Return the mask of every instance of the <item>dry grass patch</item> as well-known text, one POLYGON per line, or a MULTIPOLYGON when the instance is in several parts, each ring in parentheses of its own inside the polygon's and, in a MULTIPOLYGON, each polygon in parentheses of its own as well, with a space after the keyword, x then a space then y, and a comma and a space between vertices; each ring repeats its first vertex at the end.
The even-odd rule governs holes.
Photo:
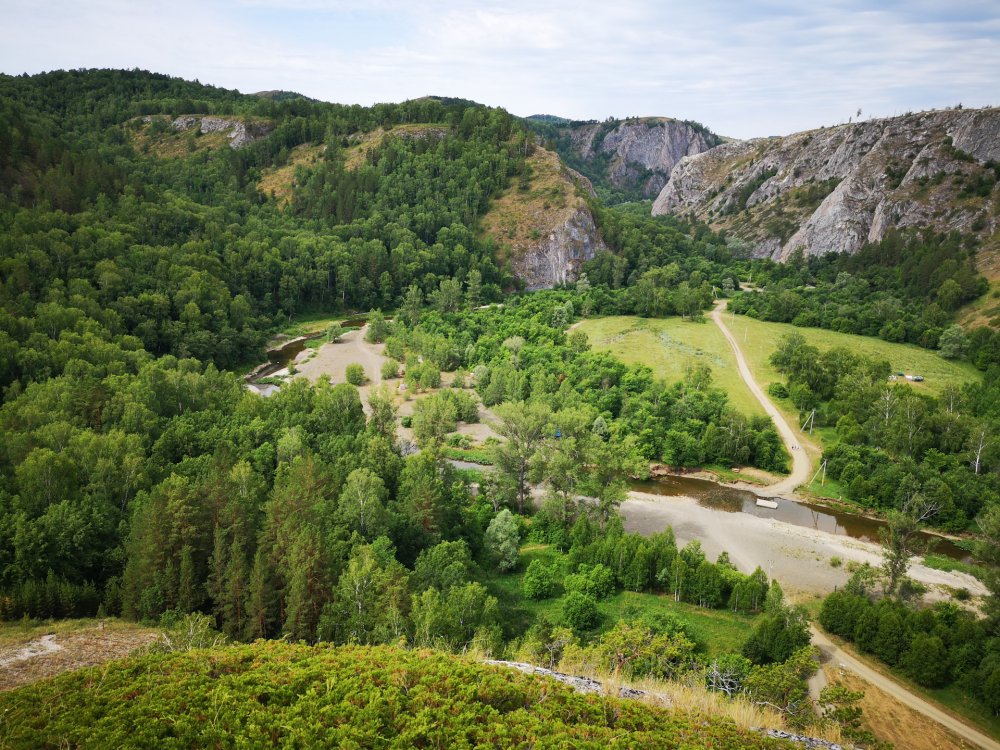
MULTIPOLYGON (((162 159, 184 158, 193 153, 224 148, 229 148, 231 131, 223 130, 202 134, 197 126, 183 131, 175 131, 171 124, 175 118, 167 115, 152 115, 152 120, 163 122, 168 126, 166 132, 153 132, 152 122, 146 124, 141 117, 134 118, 128 123, 131 140, 134 148, 141 153, 147 153, 162 159)), ((256 122, 267 122, 265 118, 225 115, 205 115, 197 114, 190 117, 215 117, 247 123, 256 122)))
POLYGON ((554 152, 537 146, 526 162, 528 170, 525 176, 516 178, 505 192, 495 200, 481 222, 484 233, 493 237, 499 247, 526 248, 541 241, 556 227, 564 223, 578 211, 583 202, 571 175, 554 152))
POLYGON ((289 159, 285 166, 265 168, 258 184, 258 189, 262 194, 274 197, 280 206, 284 206, 290 201, 293 189, 295 185, 294 178, 297 167, 316 163, 321 157, 324 150, 323 145, 303 144, 293 148, 289 155, 289 159))
POLYGON ((443 136, 449 131, 448 126, 439 124, 414 123, 397 125, 388 130, 380 128, 367 133, 355 134, 349 138, 350 145, 344 150, 345 168, 349 170, 356 169, 364 164, 370 152, 380 145, 387 136, 394 136, 405 138, 418 138, 430 136, 443 136))
POLYGON ((153 629, 115 619, 98 621, 92 620, 60 621, 27 627, 11 623, 0 628, 0 691, 9 690, 66 672, 103 663, 110 660, 122 658, 140 649, 147 647, 157 640, 159 632, 153 629))
POLYGON ((922 714, 902 704, 898 700, 854 674, 827 664, 823 669, 830 684, 843 686, 852 691, 864 691, 865 695, 860 704, 863 711, 865 722, 879 740, 890 742, 896 747, 911 750, 950 750, 971 749, 975 747, 922 714))

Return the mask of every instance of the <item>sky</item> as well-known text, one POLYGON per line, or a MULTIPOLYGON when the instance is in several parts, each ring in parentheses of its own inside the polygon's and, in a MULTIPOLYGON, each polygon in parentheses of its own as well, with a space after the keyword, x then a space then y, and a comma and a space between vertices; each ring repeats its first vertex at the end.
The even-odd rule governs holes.
POLYGON ((15 74, 77 68, 142 68, 247 92, 284 88, 326 101, 367 104, 408 99, 429 94, 467 98, 523 115, 546 113, 576 119, 660 115, 695 120, 723 135, 740 138, 784 134, 854 119, 885 116, 962 104, 966 107, 1000 105, 1000 0, 980 1, 722 0, 502 0, 129 0, 0 0, 0 73, 15 74))

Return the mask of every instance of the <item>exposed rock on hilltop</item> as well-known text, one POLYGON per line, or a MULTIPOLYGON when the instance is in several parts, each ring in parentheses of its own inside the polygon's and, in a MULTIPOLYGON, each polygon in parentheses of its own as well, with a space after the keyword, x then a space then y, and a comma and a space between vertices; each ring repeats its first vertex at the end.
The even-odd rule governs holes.
POLYGON ((531 120, 540 132, 555 143, 560 154, 568 163, 588 176, 598 185, 618 192, 622 198, 653 198, 667 182, 673 167, 684 157, 704 152, 722 141, 719 137, 697 124, 668 118, 642 118, 582 123, 567 123, 551 116, 534 116, 531 120))
POLYGON ((808 254, 857 251, 865 242, 880 240, 890 228, 931 227, 940 231, 958 230, 990 238, 1000 224, 1000 192, 996 187, 1000 174, 1000 109, 935 111, 826 128, 782 137, 727 143, 680 161, 653 205, 653 214, 692 214, 753 244, 755 255, 784 260, 799 247, 808 254))
POLYGON ((270 121, 245 117, 202 115, 182 115, 172 119, 164 115, 147 115, 130 121, 134 146, 143 151, 149 151, 162 158, 183 157, 192 152, 229 147, 233 149, 240 149, 264 137, 272 131, 274 126, 270 121))
POLYGON ((529 173, 514 183, 494 204, 482 220, 482 229, 496 241, 501 261, 509 261, 514 274, 530 289, 544 288, 576 280, 581 264, 606 247, 596 227, 584 194, 594 192, 588 180, 562 164, 556 154, 539 146, 528 159, 529 173))
POLYGON ((242 120, 211 116, 179 116, 171 123, 174 129, 182 132, 196 127, 201 134, 223 132, 228 135, 230 147, 234 149, 240 148, 267 134, 271 129, 270 125, 260 122, 246 122, 242 120))

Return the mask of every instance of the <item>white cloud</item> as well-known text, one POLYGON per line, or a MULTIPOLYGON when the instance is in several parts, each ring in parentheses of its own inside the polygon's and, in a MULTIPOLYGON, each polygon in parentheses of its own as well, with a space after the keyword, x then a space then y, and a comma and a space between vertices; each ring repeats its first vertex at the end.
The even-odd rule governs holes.
POLYGON ((708 0, 696 5, 687 2, 530 0, 375 0, 361 4, 339 0, 174 0, 169 4, 120 0, 36 1, 6 0, 0 10, 0 70, 11 73, 66 67, 143 67, 248 91, 284 87, 329 100, 366 103, 404 99, 429 93, 463 96, 525 114, 545 112, 598 120, 609 115, 662 114, 696 119, 727 135, 746 136, 779 133, 843 121, 858 108, 882 115, 961 102, 968 106, 993 102, 1000 73, 1000 19, 990 3, 956 0, 945 10, 930 0, 879 3, 844 0, 814 6, 777 0, 736 3, 708 0))

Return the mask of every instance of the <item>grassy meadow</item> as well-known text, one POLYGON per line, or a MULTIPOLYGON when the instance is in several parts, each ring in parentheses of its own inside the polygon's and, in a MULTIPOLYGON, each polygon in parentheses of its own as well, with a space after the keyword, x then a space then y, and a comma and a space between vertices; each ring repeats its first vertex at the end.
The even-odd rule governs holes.
MULTIPOLYGON (((733 407, 749 415, 764 414, 763 410, 739 376, 734 354, 718 327, 709 319, 699 322, 686 321, 679 318, 647 319, 634 316, 613 316, 584 320, 578 325, 595 349, 609 351, 627 364, 645 364, 670 383, 682 379, 686 370, 694 364, 706 363, 712 368, 714 384, 727 392, 733 407)), ((786 334, 797 333, 822 351, 839 346, 869 356, 888 360, 893 371, 925 376, 922 383, 905 382, 912 388, 937 397, 948 383, 961 384, 978 380, 982 375, 969 363, 946 360, 935 352, 912 345, 891 343, 875 338, 762 321, 744 316, 726 315, 725 323, 739 343, 754 376, 765 390, 772 382, 783 382, 784 378, 768 361, 786 334)), ((811 437, 802 437, 802 442, 814 462, 834 435, 833 428, 816 429, 811 437)), ((788 399, 774 399, 792 426, 798 428, 798 412, 788 399)), ((817 482, 813 490, 820 495, 837 496, 817 482)))
POLYGON ((707 318, 699 323, 678 318, 650 319, 633 316, 613 316, 582 321, 576 329, 585 332, 594 349, 608 351, 627 364, 641 364, 649 366, 657 376, 671 382, 681 380, 688 369, 695 365, 706 364, 712 369, 714 384, 727 392, 734 407, 747 414, 764 415, 763 409, 740 378, 734 354, 722 333, 714 323, 707 318))
MULTIPOLYGON (((734 613, 728 610, 707 609, 683 602, 676 602, 668 595, 620 591, 598 603, 601 620, 595 635, 610 629, 621 619, 632 622, 645 616, 672 615, 687 624, 689 631, 698 643, 704 645, 709 656, 739 651, 756 621, 753 616, 734 613)), ((522 548, 517 570, 507 574, 491 574, 487 584, 492 594, 497 596, 511 623, 520 628, 525 628, 540 615, 544 615, 553 623, 561 620, 561 591, 554 597, 539 602, 524 598, 522 586, 524 571, 532 560, 539 559, 548 564, 557 560, 561 555, 550 545, 528 544, 522 548)))

